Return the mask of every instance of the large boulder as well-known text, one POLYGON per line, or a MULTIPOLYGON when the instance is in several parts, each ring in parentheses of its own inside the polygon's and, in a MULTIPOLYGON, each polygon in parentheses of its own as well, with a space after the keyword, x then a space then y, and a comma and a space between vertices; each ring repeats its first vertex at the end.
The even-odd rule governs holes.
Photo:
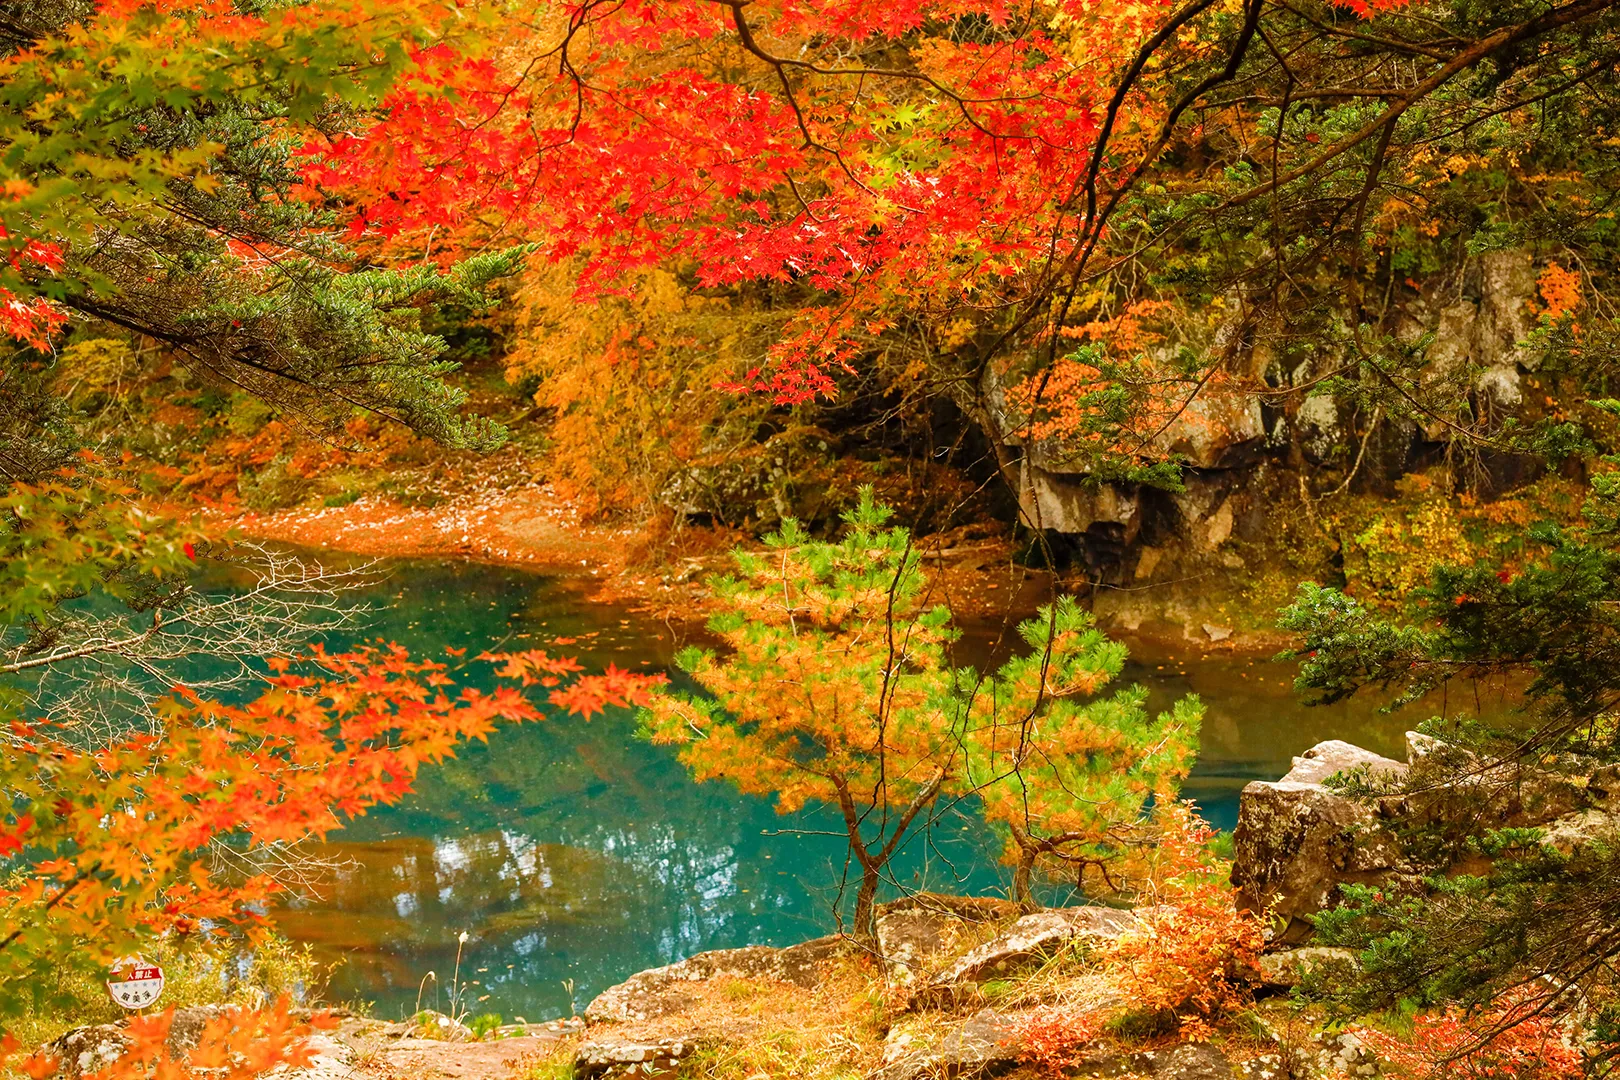
POLYGON ((913 1001, 918 1005, 944 1003, 958 996, 960 991, 987 981, 1005 978, 1022 970, 1038 965, 1072 942, 1081 941, 1100 942, 1117 938, 1136 923, 1136 915, 1130 911, 1098 907, 1044 909, 1021 917, 1008 929, 991 940, 971 950, 934 976, 913 1001))
POLYGON ((1293 760, 1293 768, 1277 782, 1250 782, 1241 793, 1232 879, 1245 906, 1256 913, 1269 912, 1282 924, 1278 938, 1287 944, 1306 940, 1312 929, 1306 917, 1329 907, 1341 883, 1378 883, 1401 870, 1399 846, 1373 803, 1337 793, 1323 783, 1331 776, 1359 769, 1374 777, 1397 778, 1405 774, 1407 765, 1338 740, 1320 743, 1293 760))
POLYGON ((955 897, 929 893, 918 894, 880 905, 876 921, 878 947, 889 978, 895 985, 908 986, 925 976, 934 967, 939 956, 956 950, 960 937, 971 929, 1013 918, 1021 909, 1019 905, 997 898, 955 897))
POLYGON ((1306 946, 1299 948, 1264 954, 1259 961, 1260 985, 1274 989, 1292 988, 1309 979, 1339 979, 1347 982, 1359 974, 1359 962, 1354 950, 1336 947, 1306 946))
POLYGON ((833 958, 846 940, 835 935, 784 948, 756 946, 703 952, 676 963, 638 973, 603 992, 587 1006, 584 1016, 588 1025, 618 1022, 644 1021, 678 1013, 691 1004, 690 984, 720 976, 744 978, 768 978, 807 988, 817 985, 825 964, 833 958))
POLYGON ((1023 1013, 985 1009, 953 1025, 934 1038, 918 1038, 903 1027, 890 1032, 883 1066, 869 1075, 868 1080, 916 1080, 944 1076, 960 1079, 993 1076, 1010 1071, 1018 1065, 1021 1052, 1016 1035, 1025 1017, 1023 1013))
POLYGON ((702 1041, 702 1035, 695 1033, 654 1039, 610 1038, 594 1039, 584 1043, 576 1051, 573 1074, 583 1080, 598 1080, 602 1078, 670 1075, 678 1068, 680 1062, 691 1055, 702 1041))
POLYGON ((1583 777, 1517 763, 1494 764, 1431 736, 1407 733, 1408 763, 1399 762, 1338 740, 1320 743, 1293 760, 1293 767, 1280 781, 1248 783, 1241 794, 1232 877, 1243 904, 1256 913, 1268 912, 1278 920, 1273 943, 1284 946, 1303 944, 1312 931, 1309 917, 1335 904, 1340 885, 1388 883, 1416 887, 1425 874, 1437 871, 1479 872, 1488 862, 1480 855, 1445 866, 1408 866, 1396 838, 1397 830, 1455 826, 1473 835, 1504 826, 1541 828, 1545 844, 1575 861, 1620 835, 1620 769, 1606 767, 1583 777), (1342 793, 1326 783, 1335 774, 1356 774, 1387 790, 1362 797, 1342 793), (1406 791, 1397 783, 1412 770, 1421 781, 1406 791))

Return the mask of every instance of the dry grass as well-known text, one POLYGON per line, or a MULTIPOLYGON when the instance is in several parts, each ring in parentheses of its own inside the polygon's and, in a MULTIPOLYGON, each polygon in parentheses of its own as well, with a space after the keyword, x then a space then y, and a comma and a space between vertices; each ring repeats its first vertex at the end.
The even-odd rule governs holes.
POLYGON ((518 1062, 511 1074, 511 1080, 575 1080, 574 1063, 578 1046, 581 1040, 579 1036, 568 1036, 558 1041, 545 1052, 526 1056, 518 1062))
MULTIPOLYGON (((212 1004, 263 1005, 285 995, 301 1006, 318 998, 323 976, 307 948, 273 935, 253 953, 244 968, 233 955, 215 956, 196 948, 181 950, 162 944, 149 952, 148 957, 164 969, 165 983, 159 1008, 212 1004)), ((26 1008, 20 1015, 6 1018, 5 1030, 26 1047, 36 1047, 76 1027, 120 1021, 128 1014, 110 1000, 101 976, 62 968, 55 975, 53 984, 39 987, 41 1000, 55 999, 63 1004, 44 1008, 26 1008)))
POLYGON ((976 1005, 991 1005, 1006 1009, 1018 1009, 1039 1006, 1051 1006, 1077 1012, 1115 1010, 1124 1004, 1115 975, 1097 964, 1094 950, 1085 942, 1075 941, 1055 953, 1035 969, 1018 974, 1016 978, 986 982, 978 986, 976 998, 958 1003, 958 1008, 976 1005))
MULTIPOLYGON (((702 1031, 714 1035, 680 1066, 679 1076, 711 1080, 746 1080, 751 1077, 785 1077, 826 1080, 864 1075, 879 1063, 890 1012, 885 981, 879 966, 866 958, 851 956, 836 960, 816 989, 806 989, 772 979, 723 976, 682 987, 693 999, 681 1011, 650 1021, 616 1025, 610 1030, 613 1037, 647 1042, 702 1031)), ((546 1073, 525 1080, 550 1079, 546 1073)), ((594 1039, 608 1032, 599 1030, 592 1033, 594 1039)))

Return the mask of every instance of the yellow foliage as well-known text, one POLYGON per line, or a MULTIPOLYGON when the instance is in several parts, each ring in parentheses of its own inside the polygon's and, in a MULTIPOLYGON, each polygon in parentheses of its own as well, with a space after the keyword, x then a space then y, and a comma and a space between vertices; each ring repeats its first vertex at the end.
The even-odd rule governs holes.
POLYGON ((1496 500, 1482 500, 1467 492, 1451 494, 1429 474, 1408 474, 1397 483, 1398 501, 1369 497, 1356 500, 1326 518, 1324 523, 1339 539, 1347 588, 1363 601, 1377 606, 1400 605, 1430 579, 1433 568, 1440 563, 1467 564, 1483 558, 1510 568, 1526 554, 1528 525, 1545 520, 1570 520, 1581 504, 1579 484, 1551 476, 1496 500))
POLYGON ((96 338, 73 343, 62 350, 57 365, 57 387, 69 400, 77 403, 99 393, 121 393, 136 374, 138 358, 126 342, 114 339, 96 338))
POLYGON ((587 304, 574 297, 574 275, 567 265, 531 268, 515 295, 520 308, 515 347, 505 362, 509 382, 537 379, 534 403, 556 414, 550 433, 553 445, 547 464, 551 479, 574 489, 592 514, 614 514, 645 510, 671 489, 699 484, 704 473, 734 465, 754 451, 752 435, 770 403, 762 396, 735 396, 716 391, 715 382, 734 378, 764 351, 765 343, 781 318, 730 298, 703 296, 665 268, 643 269, 630 276, 627 295, 587 304))

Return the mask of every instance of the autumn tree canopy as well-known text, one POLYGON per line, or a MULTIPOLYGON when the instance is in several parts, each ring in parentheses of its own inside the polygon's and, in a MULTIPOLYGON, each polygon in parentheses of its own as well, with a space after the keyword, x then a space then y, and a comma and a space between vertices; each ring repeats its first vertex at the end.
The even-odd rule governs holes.
MULTIPOLYGON (((466 414, 428 310, 440 301, 478 310, 521 269, 532 322, 564 342, 528 351, 533 370, 566 372, 536 403, 575 415, 578 440, 595 433, 576 402, 592 390, 757 394, 781 411, 828 400, 877 370, 897 397, 948 400, 1004 450, 1039 441, 1090 480, 1176 488, 1183 468, 1166 434, 1209 397, 1259 401, 1265 436, 1303 463, 1299 412, 1314 397, 1342 401, 1362 454, 1381 429, 1421 430, 1463 464, 1493 455, 1544 466, 1588 447, 1615 372, 1616 0, 1190 0, 1182 4, 1046 0, 1020 9, 995 0, 572 0, 535 7, 414 0, 241 4, 212 0, 30 0, 0 16, 0 331, 7 337, 1 423, 6 676, 140 650, 189 601, 181 582, 218 537, 123 485, 83 443, 52 375, 67 332, 118 333, 214 382, 275 402, 315 434, 338 439, 356 409, 396 420, 451 447, 490 449, 500 426, 466 414), (1433 335, 1403 323, 1405 305, 1440 303, 1428 276, 1507 250, 1531 252, 1543 268, 1527 350, 1565 399, 1508 417, 1473 360, 1441 363, 1433 335), (90 595, 122 603, 121 626, 94 623, 64 606, 90 595), (604 301, 637 327, 582 325, 573 306, 604 301), (746 310, 748 333, 717 333, 702 315, 746 310), (736 355, 730 371, 688 361, 714 341, 736 355), (605 354, 611 379, 568 365, 567 351, 605 354), (672 345, 688 350, 673 372, 634 366, 672 345)), ((862 877, 857 926, 866 933, 882 865, 916 817, 947 794, 981 793, 1027 870, 1101 858, 1110 823, 1084 800, 1041 797, 1038 784, 1102 793, 1127 819, 1174 790, 1197 709, 1150 718, 1129 692, 1081 704, 1119 668, 1073 608, 1055 607, 1026 636, 1041 662, 1004 668, 978 715, 945 660, 946 619, 895 588, 915 559, 868 500, 854 526, 878 557, 786 532, 775 542, 786 598, 762 561, 726 594, 749 608, 718 626, 734 653, 687 658, 715 699, 660 698, 648 723, 698 768, 786 798, 839 804, 862 877), (851 629, 887 625, 899 598, 907 652, 851 629), (799 699, 765 698, 789 662, 799 667, 799 699), (1123 779, 1090 768, 1112 753, 1131 763, 1123 779), (847 691, 830 720, 810 689, 847 691), (1000 726, 1019 716, 1041 723, 1005 744, 1000 726), (1025 759, 1034 734, 1068 757, 1025 759)), ((0 899, 29 928, 0 944, 0 974, 33 970, 24 952, 113 925, 124 942, 201 916, 231 921, 251 898, 198 877, 197 845, 223 835, 318 833, 322 813, 387 797, 486 704, 440 695, 438 671, 383 653, 295 686, 284 672, 249 706, 164 696, 142 734, 114 733, 100 757, 60 717, 18 714, 9 735, 0 852, 46 851, 0 899), (100 821, 134 807, 168 830, 149 867, 98 862, 100 821), (366 782, 308 789, 276 768, 304 753, 338 778, 370 768, 366 782), (254 776, 223 759, 257 738, 281 753, 254 776), (189 833, 188 815, 214 808, 216 789, 239 801, 189 833)), ((1436 631, 1392 627, 1334 590, 1308 592, 1289 619, 1317 648, 1304 682, 1335 695, 1374 681, 1425 683, 1434 669, 1532 673, 1529 729, 1479 740, 1494 753, 1614 756, 1612 660, 1612 530, 1542 536, 1547 558, 1524 575, 1482 566, 1446 569, 1418 597, 1436 631)), ((1512 939, 1552 880, 1569 926, 1587 911, 1584 872, 1528 860, 1529 874, 1415 912, 1363 897, 1366 918, 1415 926, 1461 911, 1512 939)), ((1449 945, 1387 957, 1385 997, 1567 973, 1566 933, 1484 969, 1449 945)), ((656 431, 677 463, 724 458, 709 436, 751 439, 758 415, 617 407, 617 424, 656 431)), ((558 679, 579 711, 641 689, 618 670, 587 683, 552 656, 506 658, 510 679, 558 679)), ((1336 477, 1298 473, 1302 505, 1354 481, 1361 453, 1336 477)))
POLYGON ((1410 419, 1504 446, 1556 451, 1559 432, 1498 431, 1466 372, 1418 381, 1425 346, 1395 340, 1391 302, 1416 293, 1415 271, 1517 243, 1564 245, 1601 279, 1613 152, 1607 141, 1616 16, 1607 0, 1558 4, 1252 3, 1237 4, 947 3, 581 3, 545 9, 487 63, 461 60, 442 69, 458 95, 410 87, 387 99, 374 124, 309 147, 305 174, 327 194, 361 208, 355 227, 390 237, 535 235, 545 258, 576 260, 581 297, 614 293, 637 267, 673 265, 699 290, 762 289, 796 311, 773 345, 728 382, 791 403, 836 395, 840 376, 897 352, 917 360, 916 374, 986 422, 1046 429, 1073 454, 1114 475, 1173 485, 1158 436, 1203 393, 1261 393, 1290 415, 1311 393, 1342 392, 1360 401, 1363 423, 1410 419), (1162 331, 1180 347, 1114 341, 1124 318, 1162 331), (1238 362, 1258 349, 1275 360, 1261 370, 1238 362))
MULTIPOLYGON (((292 5, 241 10, 215 3, 114 3, 95 6, 49 1, 23 5, 0 39, 0 230, 3 331, 43 351, 70 319, 92 322, 152 343, 207 377, 286 405, 319 430, 339 430, 355 406, 377 411, 453 445, 493 446, 502 438, 499 430, 456 413, 464 395, 444 382, 443 341, 419 327, 417 307, 432 296, 477 305, 487 284, 516 266, 517 252, 492 251, 448 265, 383 266, 344 244, 341 216, 300 196, 299 148, 322 133, 362 122, 390 88, 428 64, 426 51, 454 36, 469 50, 477 42, 453 7, 431 3, 292 5)), ((15 469, 50 421, 51 401, 18 371, 8 377, 19 386, 4 407, 15 469)))

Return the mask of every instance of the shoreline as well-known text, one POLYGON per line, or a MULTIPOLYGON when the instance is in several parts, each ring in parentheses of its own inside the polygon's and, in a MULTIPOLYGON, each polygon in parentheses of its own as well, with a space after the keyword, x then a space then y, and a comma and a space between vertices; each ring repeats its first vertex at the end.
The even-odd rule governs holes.
MULTIPOLYGON (((730 543, 658 566, 637 565, 635 557, 645 535, 639 527, 586 523, 577 505, 547 484, 532 484, 496 492, 486 490, 452 496, 431 507, 404 505, 372 493, 343 505, 217 515, 219 519, 250 538, 375 558, 432 558, 457 559, 547 572, 578 581, 592 601, 621 604, 662 617, 702 622, 705 596, 703 577, 723 569, 730 543)), ((1016 564, 1012 543, 992 539, 924 550, 925 563, 940 597, 961 618, 1025 618, 1053 593, 1054 575, 1016 564)), ((1191 646, 1209 654, 1270 655, 1287 645, 1288 637, 1276 631, 1237 630, 1217 641, 1197 637, 1175 621, 1149 619, 1132 626, 1100 624, 1106 631, 1136 647, 1183 650, 1191 646)))

